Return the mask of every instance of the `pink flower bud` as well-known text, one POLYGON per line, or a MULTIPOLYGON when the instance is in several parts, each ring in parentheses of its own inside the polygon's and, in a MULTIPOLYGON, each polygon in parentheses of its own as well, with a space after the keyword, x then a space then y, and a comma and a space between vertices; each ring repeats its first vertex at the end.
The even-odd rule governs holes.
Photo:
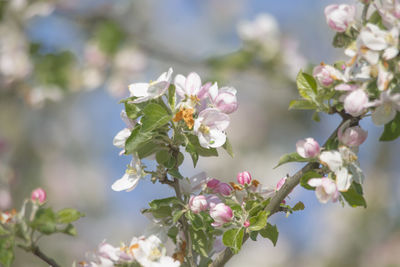
POLYGON ((354 117, 357 117, 364 113, 366 109, 368 102, 368 96, 363 89, 358 89, 354 91, 353 91, 346 96, 344 100, 344 109, 346 112, 354 117))
POLYGON ((278 182, 276 186, 276 189, 275 190, 277 191, 281 189, 281 188, 284 184, 287 178, 286 176, 282 178, 278 181, 278 182))
POLYGON ((243 224, 244 227, 246 228, 250 226, 250 223, 247 219, 243 224))
POLYGON ((218 185, 219 183, 220 185, 220 181, 216 179, 213 178, 211 179, 207 182, 207 187, 213 189, 215 189, 218 185))
POLYGON ((348 127, 350 123, 345 123, 339 128, 338 133, 338 138, 340 142, 347 146, 352 147, 357 147, 361 145, 366 139, 368 135, 368 132, 364 130, 359 126, 348 127))
POLYGON ((228 87, 223 87, 218 91, 218 95, 217 96, 213 101, 215 105, 218 109, 224 113, 228 114, 232 113, 237 110, 238 106, 238 104, 236 96, 236 91, 234 88, 228 87))
POLYGON ((46 193, 42 188, 38 188, 33 191, 32 192, 31 197, 32 201, 36 201, 40 204, 43 204, 46 200, 46 193))
POLYGON ((230 195, 230 192, 231 194, 232 189, 230 185, 226 183, 219 183, 215 189, 214 190, 216 193, 220 193, 222 195, 230 195))
POLYGON ((314 68, 313 72, 313 76, 318 80, 320 84, 326 87, 328 87, 336 80, 341 80, 343 77, 342 73, 333 67, 329 65, 326 65, 322 64, 324 65, 319 65, 314 68))
POLYGON ((250 173, 246 171, 242 172, 241 172, 237 174, 237 179, 238 183, 242 185, 249 184, 251 183, 252 178, 250 173))
POLYGON ((324 12, 326 17, 327 24, 328 24, 330 28, 338 32, 342 32, 346 31, 350 24, 354 22, 355 14, 355 6, 347 5, 344 4, 340 5, 330 5, 326 7, 324 12))
POLYGON ((214 219, 214 223, 213 221, 212 225, 217 227, 222 225, 231 221, 233 217, 233 213, 230 207, 224 204, 224 203, 220 203, 210 210, 210 216, 214 219))
POLYGON ((198 213, 207 209, 208 207, 208 205, 206 197, 203 195, 199 195, 197 196, 191 196, 189 202, 189 206, 190 210, 194 212, 194 213, 198 213))
POLYGON ((312 158, 317 156, 320 152, 320 147, 318 143, 312 138, 305 138, 307 139, 299 140, 296 144, 296 149, 298 154, 304 158, 312 158))

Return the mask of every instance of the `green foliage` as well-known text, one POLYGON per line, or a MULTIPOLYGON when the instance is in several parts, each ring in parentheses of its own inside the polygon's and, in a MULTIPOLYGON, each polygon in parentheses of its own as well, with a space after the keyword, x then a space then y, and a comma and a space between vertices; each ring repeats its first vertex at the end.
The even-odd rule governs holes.
POLYGON ((156 157, 157 163, 161 164, 162 165, 166 168, 173 168, 176 164, 177 162, 175 158, 170 151, 164 150, 160 150, 162 151, 157 152, 156 157))
POLYGON ((126 141, 125 146, 125 150, 126 150, 125 154, 131 154, 137 151, 141 145, 147 142, 152 138, 152 134, 148 132, 142 132, 141 130, 141 126, 136 126, 129 137, 126 141))
POLYGON ((262 229, 266 226, 267 222, 268 214, 266 211, 262 210, 257 215, 250 218, 249 223, 250 221, 250 226, 247 228, 251 231, 258 231, 262 229))
POLYGON ((295 109, 296 110, 309 110, 316 109, 317 107, 317 105, 313 102, 309 100, 305 100, 303 99, 301 100, 292 100, 289 105, 289 110, 295 109))
POLYGON ((362 206, 362 207, 366 208, 367 206, 366 202, 363 196, 362 189, 360 185, 354 182, 353 182, 351 186, 347 192, 341 192, 341 194, 348 204, 352 207, 362 206))
POLYGON ((293 212, 294 211, 298 211, 306 209, 305 208, 305 206, 303 202, 300 201, 296 203, 295 206, 292 207, 293 212))
POLYGON ((258 233, 260 233, 262 237, 270 239, 275 247, 278 239, 279 233, 277 228, 276 225, 272 225, 269 223, 267 223, 267 226, 258 233))
POLYGON ((176 95, 175 93, 176 89, 174 85, 170 85, 168 89, 168 103, 172 111, 176 110, 175 109, 176 99, 176 95))
POLYGON ((313 162, 316 160, 312 158, 304 158, 300 156, 297 152, 293 152, 293 153, 286 154, 281 157, 278 163, 274 168, 274 169, 284 164, 291 162, 313 162))
POLYGON ((384 130, 379 140, 382 141, 392 141, 396 139, 400 136, 400 112, 397 112, 396 117, 390 122, 385 125, 384 130))
POLYGON ((332 45, 337 48, 343 48, 348 46, 353 42, 353 38, 349 36, 345 33, 336 33, 333 40, 332 45))
POLYGON ((234 228, 227 230, 223 235, 223 236, 222 240, 224 245, 230 248, 234 254, 236 254, 240 251, 243 241, 244 232, 244 228, 234 228))
POLYGON ((155 218, 159 219, 170 218, 172 215, 174 210, 178 208, 182 208, 180 206, 180 201, 175 197, 168 197, 170 198, 158 199, 154 200, 149 203, 150 208, 143 211, 143 213, 150 212, 155 218))
POLYGON ((5 267, 10 267, 14 259, 14 240, 13 236, 9 236, 7 237, 1 237, 0 240, 0 263, 5 267))
POLYGON ((222 146, 233 159, 234 156, 233 148, 228 138, 226 138, 226 141, 224 145, 222 146))
POLYGON ((297 74, 296 82, 298 89, 299 93, 304 99, 312 101, 315 101, 316 96, 317 92, 317 84, 314 78, 310 75, 301 71, 300 71, 298 75, 297 74))
POLYGON ((53 208, 41 208, 36 212, 34 220, 31 222, 30 226, 34 229, 44 234, 49 235, 55 233, 57 230, 57 219, 56 215, 52 209, 53 208))
POLYGON ((143 110, 144 115, 143 116, 141 120, 142 124, 141 131, 144 132, 149 132, 162 126, 166 124, 171 120, 171 116, 161 105, 153 103, 149 103, 143 110))
POLYGON ((83 214, 78 211, 74 209, 69 208, 65 208, 65 209, 59 211, 56 215, 56 219, 57 223, 66 224, 72 223, 73 222, 81 218, 82 217, 84 217, 84 214, 83 214))
POLYGON ((197 136, 191 134, 187 134, 188 142, 186 146, 186 151, 191 155, 193 162, 194 167, 196 166, 198 159, 199 156, 208 157, 214 156, 218 156, 218 151, 214 148, 210 148, 208 149, 201 146, 200 144, 197 136))
POLYGON ((68 51, 52 54, 44 54, 46 55, 39 54, 35 55, 34 60, 35 66, 34 71, 34 75, 36 79, 39 83, 50 85, 54 85, 66 90, 69 86, 72 79, 73 72, 70 72, 74 66, 75 62, 75 58, 73 54, 68 51))
POLYGON ((112 21, 104 21, 98 25, 94 32, 94 37, 102 51, 110 55, 115 54, 124 38, 124 33, 120 26, 116 22, 112 21))

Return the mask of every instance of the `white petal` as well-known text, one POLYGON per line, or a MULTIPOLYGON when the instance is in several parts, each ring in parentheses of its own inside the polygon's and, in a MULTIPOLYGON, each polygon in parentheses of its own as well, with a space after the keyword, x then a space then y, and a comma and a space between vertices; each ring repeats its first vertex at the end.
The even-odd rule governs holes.
POLYGON ((318 186, 320 187, 317 187, 315 191, 317 198, 320 202, 325 204, 326 203, 329 201, 330 197, 331 196, 327 194, 322 186, 318 186))
POLYGON ((389 122, 394 119, 396 115, 396 111, 391 103, 383 103, 383 104, 376 108, 372 114, 372 120, 375 125, 383 125, 389 122))
POLYGON ((341 168, 335 172, 336 176, 336 182, 338 190, 342 192, 345 191, 347 191, 351 185, 352 179, 352 175, 348 172, 347 168, 343 167, 341 168))
POLYGON ((220 147, 224 145, 226 141, 226 134, 223 132, 215 129, 211 129, 209 134, 210 138, 209 146, 215 148, 220 147))
POLYGON ((185 93, 186 76, 185 78, 182 74, 177 74, 174 80, 174 84, 176 88, 176 92, 182 99, 185 98, 186 91, 185 93))
POLYGON ((359 167, 358 163, 351 163, 348 167, 350 171, 353 175, 353 180, 358 183, 361 184, 363 183, 365 177, 363 173, 361 168, 359 167))
POLYGON ((156 81, 158 82, 162 81, 166 81, 166 82, 170 83, 172 74, 173 73, 173 69, 171 68, 170 67, 168 71, 161 74, 156 81))
POLYGON ((127 128, 124 128, 124 129, 117 133, 113 140, 113 145, 119 148, 124 148, 125 146, 126 141, 131 134, 131 130, 127 128))
POLYGON ((343 161, 341 155, 338 151, 325 151, 321 153, 319 157, 321 162, 327 164, 330 170, 335 172, 341 168, 343 164, 343 161))
POLYGON ((192 72, 187 76, 185 88, 188 95, 197 95, 201 87, 201 80, 200 76, 196 73, 192 72))
POLYGON ((139 181, 140 177, 136 176, 134 177, 126 173, 125 173, 123 177, 113 183, 112 187, 111 185, 112 190, 116 191, 120 191, 127 190, 127 192, 133 190, 137 185, 139 181))
POLYGON ((322 183, 322 179, 320 178, 313 178, 309 179, 307 183, 311 186, 313 187, 317 187, 321 185, 322 183))
POLYGON ((130 85, 129 86, 130 96, 141 97, 147 96, 148 95, 148 91, 149 85, 148 83, 135 83, 130 85))
POLYGON ((383 54, 383 58, 386 60, 389 60, 394 58, 395 57, 396 57, 399 52, 400 51, 396 48, 398 47, 390 47, 386 49, 385 50, 383 54))

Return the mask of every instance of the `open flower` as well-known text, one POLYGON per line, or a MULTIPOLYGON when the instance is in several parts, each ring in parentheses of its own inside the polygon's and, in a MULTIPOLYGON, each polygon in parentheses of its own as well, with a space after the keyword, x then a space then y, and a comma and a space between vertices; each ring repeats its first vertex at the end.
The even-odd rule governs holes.
POLYGON ((223 87, 219 89, 217 83, 214 83, 209 89, 208 93, 210 97, 212 103, 214 107, 218 109, 222 112, 228 114, 232 113, 237 110, 238 106, 236 95, 237 92, 235 88, 231 87, 223 87))
POLYGON ((135 156, 134 156, 132 160, 128 166, 125 173, 122 178, 114 182, 111 188, 115 191, 121 191, 126 190, 126 192, 132 191, 137 185, 139 181, 142 176, 142 168, 140 160, 135 156))
POLYGON ((136 123, 136 121, 129 119, 125 111, 123 110, 120 115, 122 120, 124 121, 127 127, 123 129, 119 132, 117 134, 114 138, 113 141, 113 145, 119 148, 123 149, 120 153, 120 155, 124 153, 125 151, 125 145, 126 141, 129 137, 131 134, 132 130, 134 127, 136 123))
POLYGON ((225 144, 226 140, 226 136, 225 132, 224 132, 229 125, 229 117, 225 114, 214 108, 208 108, 199 113, 198 117, 195 121, 194 126, 194 132, 198 135, 200 146, 207 148, 216 148, 221 146, 225 144))
POLYGON ((205 196, 204 195, 200 195, 196 196, 191 196, 189 202, 189 209, 195 213, 199 213, 199 212, 207 210, 208 206, 207 200, 205 196))
POLYGON ((137 97, 132 103, 139 103, 147 101, 151 99, 157 98, 164 94, 170 85, 172 73, 173 72, 172 68, 169 68, 168 72, 165 72, 160 75, 157 80, 149 83, 136 83, 129 85, 130 96, 137 97))
POLYGON ((315 192, 318 200, 322 203, 327 203, 330 199, 334 202, 338 201, 339 193, 336 183, 332 180, 328 178, 313 178, 308 181, 309 186, 317 187, 316 188, 315 192))
POLYGON ((372 113, 372 120, 374 124, 379 125, 383 125, 389 122, 395 118, 396 114, 396 112, 400 111, 400 93, 393 94, 392 95, 390 91, 385 91, 380 94, 380 99, 370 103, 370 106, 376 106, 376 108, 372 113))
POLYGON ((176 75, 175 80, 174 78, 174 83, 176 87, 176 92, 182 99, 181 105, 183 105, 187 108, 196 108, 197 105, 200 105, 200 100, 207 98, 208 90, 212 84, 208 83, 203 86, 200 77, 197 73, 193 72, 186 77, 180 74, 176 75))
POLYGON ((322 86, 329 87, 334 81, 339 80, 343 80, 343 74, 338 70, 332 66, 321 63, 321 65, 316 66, 313 71, 313 75, 319 82, 322 86))

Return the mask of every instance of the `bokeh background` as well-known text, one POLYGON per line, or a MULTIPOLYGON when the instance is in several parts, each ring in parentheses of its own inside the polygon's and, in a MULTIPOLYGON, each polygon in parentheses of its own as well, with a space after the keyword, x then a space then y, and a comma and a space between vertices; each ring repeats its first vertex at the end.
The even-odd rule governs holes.
MULTIPOLYGON (((77 223, 78 237, 50 236, 39 243, 46 253, 58 259, 62 266, 70 266, 74 260, 83 260, 87 252, 94 251, 99 243, 105 239, 115 245, 122 241, 128 242, 131 237, 153 232, 149 220, 140 213, 150 200, 173 195, 172 190, 144 179, 131 193, 111 191, 110 185, 123 174, 130 158, 118 155, 119 149, 112 146, 113 136, 125 126, 118 116, 123 106, 117 102, 128 94, 127 86, 133 82, 152 80, 171 66, 175 73, 197 72, 205 80, 218 80, 220 84, 233 86, 238 90, 239 110, 233 115, 228 134, 236 152, 233 159, 221 151, 221 158, 201 159, 195 170, 189 157, 184 163, 182 173, 188 177, 205 170, 209 176, 228 181, 235 179, 237 172, 246 170, 264 184, 273 187, 280 178, 297 170, 301 165, 293 164, 273 169, 281 154, 294 151, 296 140, 311 136, 322 144, 341 120, 335 116, 321 115, 321 122, 311 121, 312 113, 288 111, 289 101, 298 97, 293 79, 300 68, 305 69, 322 61, 329 63, 337 59, 344 59, 342 51, 331 47, 332 32, 325 23, 323 8, 334 1, 252 0, 167 0, 163 1, 95 0, 44 1, 0 0, 0 210, 18 208, 33 189, 40 186, 47 190, 49 202, 57 209, 74 207, 87 215, 77 223), (244 21, 253 21, 261 13, 269 13, 273 18, 265 35, 263 49, 252 47, 238 31, 238 25, 244 21)), ((368 205, 367 209, 343 207, 339 204, 320 204, 312 191, 296 188, 290 195, 289 203, 303 201, 307 209, 287 217, 281 213, 270 219, 279 226, 280 235, 276 248, 267 240, 245 243, 243 251, 226 266, 400 266, 400 211, 399 142, 383 143, 377 141, 383 129, 373 126, 368 118, 361 125, 370 132, 367 141, 360 149, 360 163, 366 174, 365 195, 368 205)), ((46 266, 39 260, 18 249, 15 266, 46 266)))

